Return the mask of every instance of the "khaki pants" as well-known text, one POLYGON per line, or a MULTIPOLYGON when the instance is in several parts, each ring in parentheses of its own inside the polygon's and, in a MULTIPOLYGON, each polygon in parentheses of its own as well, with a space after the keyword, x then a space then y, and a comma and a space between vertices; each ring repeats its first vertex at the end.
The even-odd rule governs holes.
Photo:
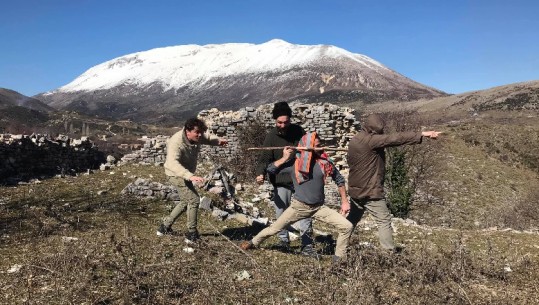
POLYGON ((381 246, 385 249, 391 250, 395 248, 393 237, 393 230, 391 224, 391 215, 385 199, 376 199, 372 200, 366 199, 357 199, 351 198, 351 208, 347 218, 355 227, 359 222, 364 214, 365 210, 369 212, 378 226, 378 235, 381 246))
MULTIPOLYGON (((279 218, 290 205, 293 191, 287 188, 279 186, 275 186, 274 191, 275 217, 279 218)), ((297 222, 296 224, 300 234, 302 246, 311 245, 313 244, 313 239, 312 218, 306 218, 297 222)), ((284 242, 289 243, 289 231, 294 229, 290 227, 286 227, 277 234, 280 240, 284 242)))
POLYGON ((187 210, 187 226, 188 232, 193 232, 197 231, 197 227, 198 209, 200 201, 199 195, 192 182, 179 177, 173 177, 169 176, 168 178, 170 183, 175 186, 179 194, 180 198, 179 202, 175 201, 177 204, 169 215, 163 219, 163 223, 166 227, 170 227, 177 219, 181 214, 187 210))
POLYGON ((263 230, 253 238, 252 243, 256 246, 260 245, 263 241, 271 236, 276 234, 281 230, 291 224, 299 220, 311 217, 313 218, 335 226, 339 233, 336 246, 335 255, 341 257, 346 257, 346 251, 353 228, 352 224, 344 217, 336 211, 323 205, 309 205, 301 202, 293 198, 290 205, 284 212, 272 225, 263 230))

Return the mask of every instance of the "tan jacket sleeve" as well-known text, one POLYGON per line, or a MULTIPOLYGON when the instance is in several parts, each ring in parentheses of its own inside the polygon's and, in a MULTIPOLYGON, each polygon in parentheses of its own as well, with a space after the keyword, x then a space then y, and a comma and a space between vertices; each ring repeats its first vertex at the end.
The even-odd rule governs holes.
POLYGON ((167 149, 166 160, 164 166, 167 170, 173 173, 176 177, 181 177, 186 180, 188 180, 195 175, 185 168, 178 160, 180 159, 182 140, 182 133, 178 132, 169 139, 167 143, 167 149))
POLYGON ((216 146, 219 145, 219 137, 208 132, 205 132, 202 136, 199 143, 204 144, 216 146))

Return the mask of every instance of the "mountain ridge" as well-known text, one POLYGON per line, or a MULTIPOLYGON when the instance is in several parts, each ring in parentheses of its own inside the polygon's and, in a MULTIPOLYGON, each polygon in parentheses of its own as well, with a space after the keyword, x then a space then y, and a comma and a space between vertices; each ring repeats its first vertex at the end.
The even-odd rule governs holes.
POLYGON ((184 119, 203 109, 215 107, 225 110, 235 109, 247 106, 255 106, 280 100, 291 101, 298 99, 308 102, 319 99, 321 95, 332 92, 346 100, 363 96, 367 98, 373 94, 380 100, 413 100, 447 95, 442 91, 420 84, 384 66, 380 63, 364 55, 356 54, 334 46, 326 45, 294 45, 281 40, 272 40, 262 44, 237 43, 217 45, 188 45, 160 48, 125 55, 92 67, 72 82, 55 90, 35 96, 57 109, 80 111, 91 115, 106 116, 117 119, 132 119, 137 121, 156 122, 184 119))

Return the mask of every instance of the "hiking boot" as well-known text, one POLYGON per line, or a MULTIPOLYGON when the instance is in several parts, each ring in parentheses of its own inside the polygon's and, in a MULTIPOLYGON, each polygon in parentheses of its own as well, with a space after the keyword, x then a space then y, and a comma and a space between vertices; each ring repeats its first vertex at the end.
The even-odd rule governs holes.
POLYGON ((241 242, 239 246, 242 250, 246 250, 253 249, 255 247, 253 243, 251 242, 253 241, 245 241, 241 242))
POLYGON ((173 235, 174 231, 170 228, 172 227, 167 227, 163 224, 160 224, 160 225, 156 232, 157 236, 169 235, 173 235))
POLYGON ((329 270, 332 273, 338 275, 344 275, 346 271, 347 266, 345 258, 339 256, 333 255, 332 258, 332 263, 329 270))
POLYGON ((301 255, 317 259, 320 259, 320 255, 317 252, 312 244, 310 244, 304 246, 301 251, 301 255))
POLYGON ((185 241, 188 245, 190 243, 195 243, 200 240, 200 236, 197 230, 192 232, 187 232, 185 235, 185 241))

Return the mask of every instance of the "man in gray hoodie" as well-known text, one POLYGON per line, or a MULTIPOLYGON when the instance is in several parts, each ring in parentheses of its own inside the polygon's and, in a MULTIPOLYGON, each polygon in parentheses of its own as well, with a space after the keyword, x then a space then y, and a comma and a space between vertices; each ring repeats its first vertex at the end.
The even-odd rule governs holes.
POLYGON ((334 261, 339 261, 345 258, 349 241, 353 228, 352 224, 343 216, 347 213, 350 206, 346 193, 344 178, 333 164, 328 160, 328 156, 322 150, 319 137, 314 131, 303 136, 298 146, 314 148, 314 151, 298 151, 294 160, 294 149, 288 145, 283 151, 282 157, 268 165, 267 171, 273 174, 284 173, 289 175, 294 185, 294 193, 290 205, 274 223, 260 232, 251 241, 243 241, 239 246, 244 250, 252 249, 258 246, 269 237, 276 234, 289 225, 300 220, 314 218, 332 225, 339 231, 335 250, 334 261), (327 177, 332 178, 336 184, 341 198, 341 208, 340 213, 324 205, 325 201, 324 187, 327 177))
POLYGON ((362 131, 356 134, 350 141, 347 159, 349 164, 348 191, 351 198, 351 207, 347 218, 355 227, 362 217, 366 210, 371 214, 378 225, 378 235, 382 247, 392 251, 396 250, 392 234, 391 215, 386 202, 384 192, 385 160, 385 148, 403 145, 420 144, 423 137, 436 139, 440 133, 436 131, 412 132, 402 132, 390 134, 383 134, 385 123, 380 115, 374 114, 367 117, 362 131))

